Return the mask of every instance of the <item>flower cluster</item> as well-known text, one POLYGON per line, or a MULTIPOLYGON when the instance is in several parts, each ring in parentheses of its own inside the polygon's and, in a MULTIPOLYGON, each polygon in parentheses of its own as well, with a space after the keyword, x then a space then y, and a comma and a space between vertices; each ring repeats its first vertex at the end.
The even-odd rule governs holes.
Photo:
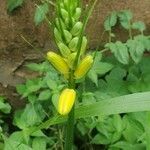
MULTIPOLYGON (((55 19, 54 34, 57 46, 58 46, 60 53, 60 55, 53 52, 48 52, 47 54, 47 58, 50 62, 55 68, 57 70, 67 79, 69 80, 70 73, 73 72, 73 76, 74 80, 83 78, 87 73, 91 67, 93 62, 93 57, 90 55, 85 56, 85 52, 87 45, 87 38, 84 36, 80 37, 83 26, 83 24, 80 20, 81 13, 81 9, 79 6, 79 1, 77 1, 63 0, 58 4, 57 5, 57 18, 55 19), (80 49, 79 51, 78 45, 80 41, 81 43, 80 49), (80 52, 79 54, 78 56, 78 52, 80 52)), ((59 101, 58 112, 61 114, 68 114, 71 109, 72 108, 75 97, 76 94, 71 90, 65 89, 60 96, 59 101), (70 98, 69 104, 68 102, 67 104, 69 96, 70 98), (66 96, 63 96, 65 92, 66 96), (73 95, 73 98, 70 97, 73 95), (65 102, 62 101, 64 100, 65 102)))

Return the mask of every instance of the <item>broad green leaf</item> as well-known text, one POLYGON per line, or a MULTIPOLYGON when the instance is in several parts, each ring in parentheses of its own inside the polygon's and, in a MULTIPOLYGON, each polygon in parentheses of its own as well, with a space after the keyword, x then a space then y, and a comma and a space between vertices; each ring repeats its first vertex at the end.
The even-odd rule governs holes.
POLYGON ((49 100, 51 96, 50 90, 46 90, 42 91, 39 95, 38 100, 43 100, 41 101, 45 100, 49 100))
POLYGON ((130 22, 132 18, 132 14, 131 11, 127 10, 122 10, 124 11, 120 11, 118 14, 118 16, 120 20, 121 25, 126 29, 130 29, 131 27, 130 22))
POLYGON ((127 47, 128 45, 130 55, 134 62, 137 63, 140 61, 143 55, 144 49, 144 44, 143 46, 142 42, 135 40, 128 40, 127 43, 127 47))
POLYGON ((22 4, 24 0, 7 0, 7 8, 9 12, 11 12, 16 8, 22 5, 22 4))
POLYGON ((135 22, 132 24, 132 28, 135 29, 136 29, 142 32, 146 29, 145 24, 141 21, 137 21, 139 22, 135 22))
MULTIPOLYGON (((81 106, 75 109, 75 117, 76 119, 89 117, 96 116, 103 116, 108 115, 125 113, 143 111, 150 111, 150 92, 144 92, 142 93, 138 93, 126 95, 110 99, 97 102, 96 103, 83 106, 81 106)), ((39 127, 31 128, 31 132, 35 131, 40 129, 47 128, 51 125, 62 123, 66 121, 67 117, 66 115, 65 117, 61 116, 58 115, 54 117, 41 124, 39 127)))
POLYGON ((80 132, 82 136, 86 135, 87 134, 89 130, 85 124, 86 123, 82 123, 81 120, 79 123, 78 121, 77 128, 80 132))
POLYGON ((144 132, 144 130, 141 124, 137 121, 131 118, 129 117, 131 116, 126 115, 125 117, 124 115, 123 121, 125 126, 126 126, 124 131, 123 134, 124 137, 126 141, 128 141, 130 143, 135 144, 138 140, 138 139, 144 132))
POLYGON ((106 31, 110 31, 112 27, 116 25, 117 21, 117 13, 116 12, 112 12, 106 19, 104 22, 104 27, 106 31))
POLYGON ((92 140, 91 142, 94 144, 110 144, 110 142, 106 136, 101 134, 97 134, 92 140))
POLYGON ((35 24, 38 25, 45 19, 46 15, 47 14, 49 10, 48 5, 49 4, 45 3, 44 4, 37 6, 35 13, 34 20, 35 24))
POLYGON ((144 48, 148 51, 150 51, 150 38, 147 37, 149 36, 139 35, 138 35, 133 38, 139 42, 141 42, 144 46, 144 48))
POLYGON ((45 116, 44 111, 41 105, 39 104, 31 105, 33 104, 27 104, 24 110, 22 111, 20 111, 16 112, 14 120, 14 124, 18 126, 20 129, 24 129, 31 126, 41 123, 43 119, 45 116))
POLYGON ((4 135, 4 150, 33 150, 27 145, 23 144, 23 143, 16 140, 15 140, 8 138, 7 139, 4 135))
POLYGON ((97 123, 96 128, 102 136, 101 135, 101 139, 103 137, 104 139, 107 138, 107 142, 108 142, 110 143, 108 144, 113 143, 117 141, 121 138, 122 132, 124 128, 123 127, 122 121, 120 115, 115 115, 106 117, 101 121, 101 120, 97 123))
POLYGON ((125 44, 120 42, 120 41, 115 42, 117 43, 107 43, 105 47, 109 48, 114 55, 117 59, 117 60, 123 64, 128 64, 129 62, 129 55, 128 50, 125 44))
POLYGON ((58 86, 56 80, 52 80, 50 77, 48 80, 47 78, 47 82, 46 80, 48 87, 52 90, 56 90, 58 86))
POLYGON ((98 85, 98 75, 103 75, 110 71, 113 67, 113 65, 109 63, 101 62, 96 62, 98 63, 94 63, 88 74, 88 76, 93 82, 94 83, 97 85, 98 85))
POLYGON ((34 138, 32 144, 32 149, 35 150, 46 150, 46 139, 45 139, 41 137, 36 137, 38 138, 34 138))
POLYGON ((93 65, 88 74, 88 76, 91 80, 91 81, 97 85, 98 87, 98 75, 103 75, 110 71, 113 67, 113 65, 108 63, 102 62, 101 63, 102 56, 100 52, 98 53, 97 51, 97 54, 94 60, 94 61, 93 65))

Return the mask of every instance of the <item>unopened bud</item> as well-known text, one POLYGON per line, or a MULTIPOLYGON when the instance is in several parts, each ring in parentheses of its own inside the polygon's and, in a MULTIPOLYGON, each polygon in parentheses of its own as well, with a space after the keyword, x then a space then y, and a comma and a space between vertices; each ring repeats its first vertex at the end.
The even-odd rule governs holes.
POLYGON ((65 89, 64 89, 60 95, 58 103, 58 110, 59 114, 63 115, 67 115, 71 110, 74 104, 76 98, 76 94, 75 90, 71 89, 67 89, 69 88, 65 89))
POLYGON ((76 8, 74 16, 74 17, 77 21, 80 17, 81 15, 81 8, 76 8))
POLYGON ((59 55, 53 52, 48 52, 47 54, 47 58, 50 62, 55 68, 56 69, 61 73, 65 75, 68 74, 69 74, 69 68, 67 64, 63 58, 59 55))
POLYGON ((83 25, 82 22, 77 22, 73 27, 71 31, 71 34, 74 36, 78 36, 80 33, 83 25))
POLYGON ((69 46, 70 50, 73 51, 73 52, 77 50, 77 48, 76 50, 79 38, 77 37, 75 37, 70 41, 69 46))
POLYGON ((62 43, 58 43, 58 46, 61 53, 64 57, 68 57, 69 56, 71 52, 69 48, 64 44, 62 43))
POLYGON ((72 35, 69 31, 65 30, 64 29, 65 38, 67 43, 69 43, 71 41, 72 37, 72 35))
POLYGON ((93 63, 93 57, 90 55, 89 55, 85 57, 80 63, 77 67, 77 68, 74 73, 75 79, 80 79, 85 76, 90 69, 93 63))

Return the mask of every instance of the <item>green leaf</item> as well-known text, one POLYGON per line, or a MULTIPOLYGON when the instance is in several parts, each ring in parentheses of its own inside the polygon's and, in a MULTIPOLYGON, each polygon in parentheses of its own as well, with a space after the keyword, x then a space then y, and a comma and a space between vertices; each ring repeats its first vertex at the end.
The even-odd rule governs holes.
POLYGON ((127 10, 122 10, 124 11, 120 11, 118 14, 118 16, 120 20, 121 25, 126 29, 130 29, 131 27, 130 26, 130 22, 133 16, 132 15, 131 11, 127 10))
POLYGON ((17 92, 21 95, 23 95, 24 94, 26 90, 26 86, 23 84, 19 84, 21 85, 17 85, 16 88, 17 92))
POLYGON ((58 106, 58 102, 60 94, 58 93, 60 92, 57 92, 53 94, 52 97, 52 102, 56 109, 57 111, 58 106))
POLYGON ((6 114, 10 113, 11 110, 11 106, 9 104, 4 102, 5 99, 4 98, 0 96, 0 111, 6 114))
POLYGON ((41 101, 45 100, 49 100, 51 96, 50 90, 46 90, 42 91, 39 95, 38 100, 43 100, 41 101))
POLYGON ((97 101, 96 100, 93 93, 89 92, 84 92, 82 95, 82 103, 87 104, 93 103, 97 101))
POLYGON ((4 146, 4 150, 32 150, 29 146, 24 144, 21 142, 14 139, 13 141, 13 139, 4 137, 4 141, 5 145, 4 146))
POLYGON ((52 90, 56 90, 58 86, 57 83, 57 81, 50 78, 48 80, 47 78, 47 82, 46 80, 48 87, 52 90))
POLYGON ((142 93, 138 93, 127 95, 122 96, 106 100, 101 101, 94 104, 82 106, 82 107, 77 108, 75 112, 76 112, 75 116, 81 118, 86 117, 97 116, 98 114, 101 115, 107 115, 123 113, 133 112, 140 111, 149 111, 150 109, 150 104, 149 106, 150 100, 150 92, 144 92, 142 93))
POLYGON ((99 54, 97 51, 97 54, 94 60, 93 66, 92 67, 88 73, 88 77, 90 78, 92 82, 96 84, 98 87, 98 75, 103 75, 110 71, 113 67, 113 65, 108 63, 102 62, 101 61, 102 56, 100 52, 99 54))
POLYGON ((34 138, 32 144, 32 149, 35 150, 46 150, 46 139, 41 137, 37 137, 39 138, 34 138))
POLYGON ((48 72, 46 71, 50 70, 50 66, 49 63, 45 62, 41 63, 37 64, 39 63, 31 63, 26 65, 26 68, 27 66, 30 70, 40 72, 40 73, 43 72, 48 72))
POLYGON ((24 110, 22 111, 20 111, 16 112, 14 120, 14 124, 20 128, 20 129, 24 129, 31 126, 41 123, 42 121, 45 116, 44 112, 43 114, 44 111, 41 105, 39 104, 33 105, 31 104, 27 104, 24 110))
POLYGON ((101 120, 97 123, 96 128, 99 132, 102 138, 103 137, 106 141, 106 138, 108 143, 109 141, 109 145, 111 143, 113 143, 119 140, 121 137, 123 129, 123 126, 122 121, 120 115, 115 115, 111 116, 104 116, 106 117, 102 119, 104 120, 101 120))
POLYGON ((137 21, 139 22, 135 22, 132 24, 132 28, 135 29, 139 30, 139 31, 143 32, 146 28, 145 24, 141 21, 137 21))
POLYGON ((24 0, 7 0, 7 8, 9 12, 13 11, 14 9, 22 5, 22 4, 24 0))
POLYGON ((105 135, 99 134, 97 134, 92 140, 91 142, 94 144, 109 144, 110 143, 108 139, 105 135))
POLYGON ((135 63, 139 63, 139 62, 141 59, 143 55, 144 50, 144 46, 143 46, 142 42, 135 40, 128 40, 127 43, 128 49, 129 47, 129 52, 131 57, 135 63))
POLYGON ((129 55, 128 50, 125 44, 120 42, 120 41, 115 42, 117 43, 108 43, 107 42, 106 47, 110 49, 113 54, 114 52, 114 54, 118 61, 122 63, 123 64, 128 64, 129 62, 129 55))
POLYGON ((131 118, 132 117, 126 115, 126 117, 125 115, 123 119, 124 123, 124 124, 126 127, 123 133, 123 135, 127 142, 128 140, 128 142, 133 144, 136 143, 137 140, 138 142, 138 138, 144 133, 144 130, 141 124, 135 120, 131 118))
POLYGON ((104 22, 104 27, 106 31, 110 31, 112 27, 116 25, 117 21, 117 13, 116 12, 112 12, 106 19, 104 22))
POLYGON ((138 35, 133 38, 139 42, 141 42, 144 46, 144 48, 148 51, 150 51, 150 38, 147 37, 149 36, 139 35, 138 35))
MULTIPOLYGON (((106 100, 104 100, 91 104, 83 106, 81 106, 75 109, 75 119, 82 118, 97 116, 101 116, 116 114, 133 112, 144 111, 150 111, 150 92, 144 92, 142 93, 138 93, 126 95, 110 99, 106 100)), ((67 120, 67 116, 63 117, 58 115, 54 117, 41 124, 39 127, 32 128, 31 131, 32 132, 40 129, 47 128, 51 125, 58 124, 66 121, 67 120)))
POLYGON ((146 149, 144 144, 143 143, 139 144, 137 144, 133 145, 125 141, 120 141, 110 146, 111 147, 118 148, 122 150, 145 150, 146 149))
POLYGON ((35 24, 38 25, 45 19, 46 15, 47 14, 49 10, 48 5, 49 4, 45 3, 44 4, 37 6, 35 14, 34 19, 35 24))

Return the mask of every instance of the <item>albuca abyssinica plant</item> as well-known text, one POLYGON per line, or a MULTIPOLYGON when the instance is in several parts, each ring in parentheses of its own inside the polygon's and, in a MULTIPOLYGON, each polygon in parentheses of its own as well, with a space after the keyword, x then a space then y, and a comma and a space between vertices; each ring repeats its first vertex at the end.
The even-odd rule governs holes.
MULTIPOLYGON (((56 13, 57 15, 55 19, 54 34, 56 43, 59 49, 60 54, 57 54, 53 52, 48 52, 47 54, 47 58, 49 61, 57 71, 61 73, 67 81, 68 83, 68 87, 61 92, 58 102, 58 107, 57 109, 60 115, 68 115, 68 119, 66 128, 65 141, 65 149, 67 150, 71 150, 72 148, 73 137, 74 115, 74 109, 75 101, 77 97, 76 88, 76 80, 80 80, 82 78, 87 74, 91 67, 93 63, 93 56, 89 54, 86 54, 87 40, 86 36, 83 34, 86 23, 88 19, 88 16, 85 20, 85 22, 81 22, 80 19, 82 10, 79 5, 80 1, 61 0, 63 1, 57 1, 56 9, 56 13)), ((93 7, 96 2, 96 0, 93 5, 93 7)))

